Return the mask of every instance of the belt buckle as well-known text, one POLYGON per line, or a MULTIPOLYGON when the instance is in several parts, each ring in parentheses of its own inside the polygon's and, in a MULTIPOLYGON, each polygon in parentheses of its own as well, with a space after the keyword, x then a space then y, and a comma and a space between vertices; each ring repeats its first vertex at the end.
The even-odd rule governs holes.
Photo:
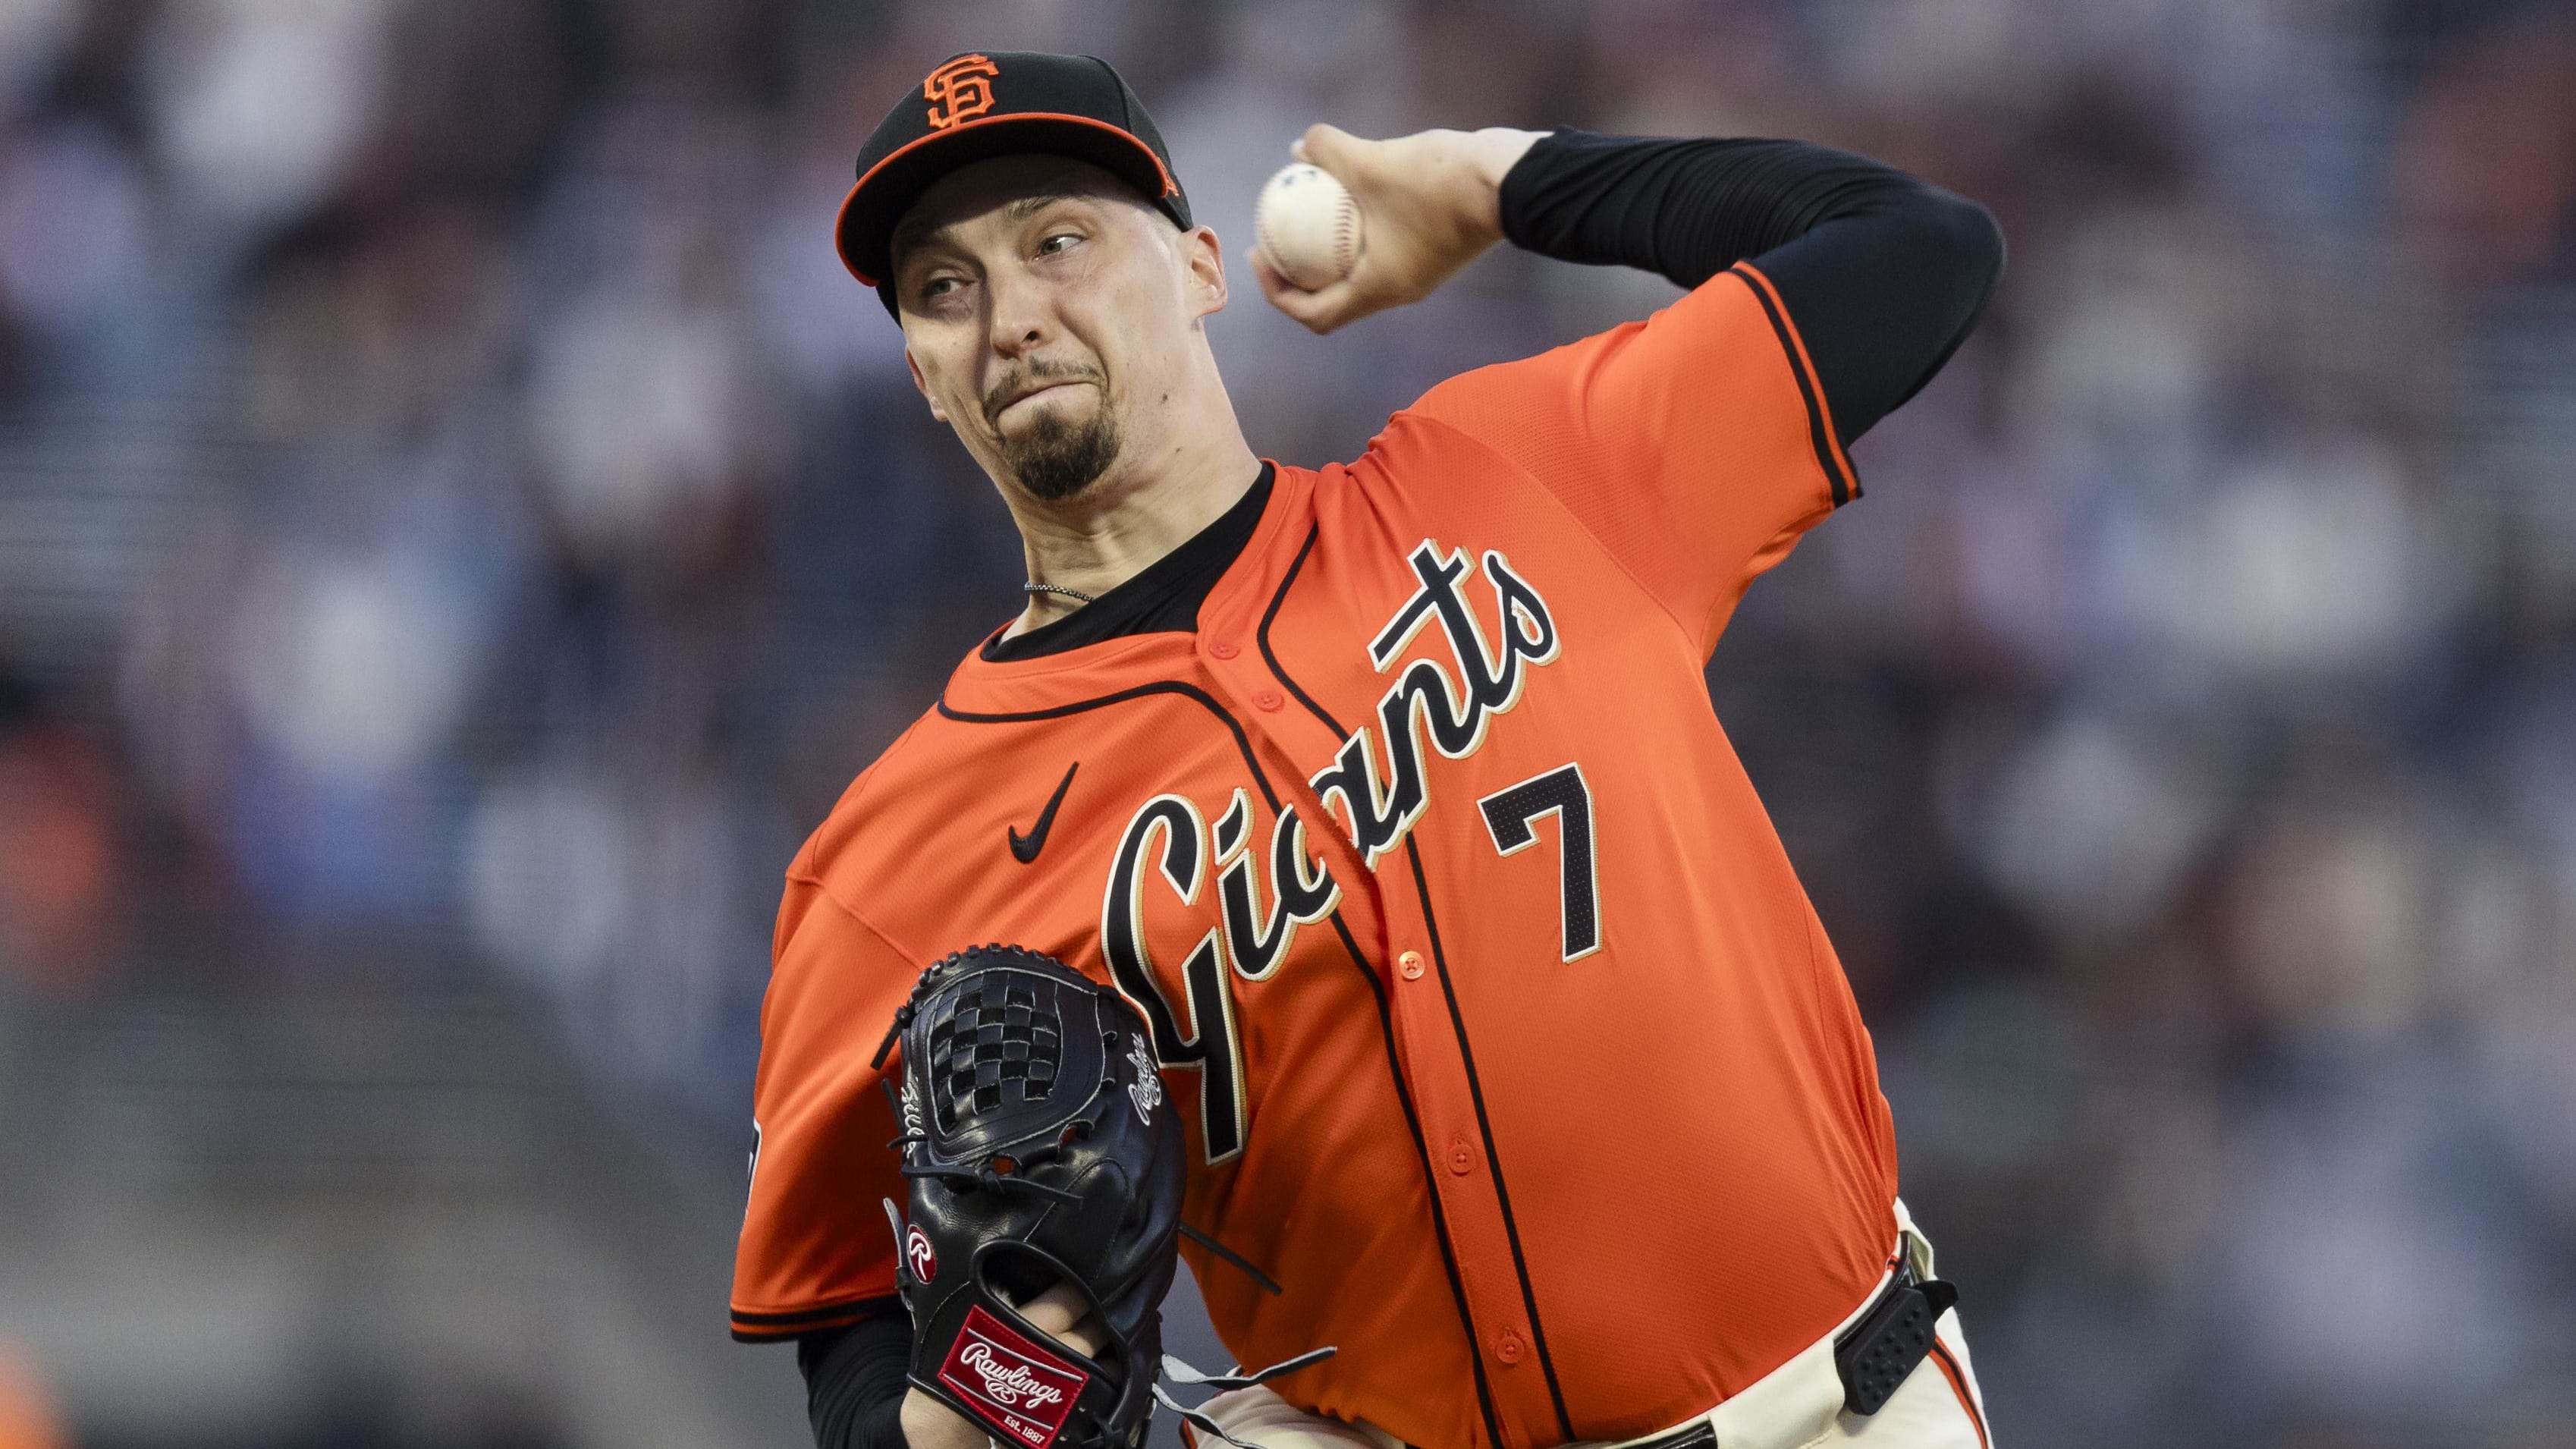
POLYGON ((1857 1322, 1835 1340, 1834 1363, 1845 1390, 1845 1411, 1865 1416, 1875 1414, 1928 1354, 1934 1342, 1938 1318, 1957 1300, 1956 1288, 1940 1279, 1916 1277, 1910 1253, 1902 1254, 1888 1285, 1857 1322))

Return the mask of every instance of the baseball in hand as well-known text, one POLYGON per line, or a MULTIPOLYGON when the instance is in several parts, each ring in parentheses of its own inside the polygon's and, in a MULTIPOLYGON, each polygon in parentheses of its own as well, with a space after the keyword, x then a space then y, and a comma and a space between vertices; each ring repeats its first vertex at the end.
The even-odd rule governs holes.
POLYGON ((1357 202, 1339 180, 1312 164, 1291 163, 1272 176, 1261 191, 1256 208, 1256 241, 1264 260, 1289 284, 1303 291, 1316 291, 1348 276, 1356 265, 1365 241, 1357 202))

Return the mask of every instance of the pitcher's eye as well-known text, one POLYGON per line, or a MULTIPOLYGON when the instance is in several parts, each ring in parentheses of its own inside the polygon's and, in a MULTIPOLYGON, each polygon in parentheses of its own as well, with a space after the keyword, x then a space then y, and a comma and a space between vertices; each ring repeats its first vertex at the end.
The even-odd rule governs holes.
POLYGON ((1071 245, 1079 242, 1082 238, 1077 234, 1068 232, 1051 234, 1040 243, 1038 250, 1043 255, 1057 254, 1071 245))

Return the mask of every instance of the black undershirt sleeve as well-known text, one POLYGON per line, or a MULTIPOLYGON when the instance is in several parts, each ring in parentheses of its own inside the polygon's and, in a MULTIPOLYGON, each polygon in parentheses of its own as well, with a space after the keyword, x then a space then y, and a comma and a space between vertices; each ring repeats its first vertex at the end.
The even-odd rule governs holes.
POLYGON ((1642 139, 1560 130, 1534 144, 1506 177, 1499 196, 1504 232, 1517 246, 1564 261, 1637 266, 1691 288, 1747 257, 1771 280, 1806 346, 1841 440, 1847 445, 1924 386, 1970 331, 2003 271, 2002 232, 1983 207, 1863 157, 1800 142, 1753 139, 1642 139))
POLYGON ((804 1336, 798 1340, 798 1363, 807 1384, 809 1416, 818 1449, 909 1449, 899 1422, 912 1344, 911 1326, 902 1311, 873 1315, 847 1327, 804 1336))

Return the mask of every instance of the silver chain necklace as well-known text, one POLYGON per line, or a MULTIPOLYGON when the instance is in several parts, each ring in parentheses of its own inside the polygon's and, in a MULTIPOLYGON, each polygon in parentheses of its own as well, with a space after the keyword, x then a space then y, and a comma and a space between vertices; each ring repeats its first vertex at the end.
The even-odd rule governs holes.
POLYGON ((1023 584, 1024 593, 1031 595, 1046 593, 1067 597, 1085 604, 1095 602, 1098 596, 1058 585, 1029 581, 1023 584))

